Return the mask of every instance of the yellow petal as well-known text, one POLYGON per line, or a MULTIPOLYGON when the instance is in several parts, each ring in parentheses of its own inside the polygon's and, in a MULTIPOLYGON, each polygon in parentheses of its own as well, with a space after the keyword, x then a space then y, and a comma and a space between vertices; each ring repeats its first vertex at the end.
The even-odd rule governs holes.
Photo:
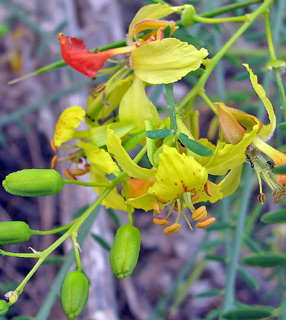
MULTIPOLYGON (((257 131, 259 127, 259 123, 253 127, 253 129, 250 133, 246 133, 243 137, 241 141, 235 145, 223 143, 224 142, 219 142, 214 150, 215 154, 213 157, 202 157, 201 161, 202 165, 206 168, 208 173, 214 175, 223 175, 227 173, 227 171, 240 165, 245 161, 245 152, 247 147, 252 143, 255 138, 257 131)), ((204 143, 205 139, 201 139, 198 141, 209 147, 209 143, 204 143)))
POLYGON ((106 174, 110 174, 114 172, 115 171, 119 171, 118 167, 112 159, 108 152, 107 152, 103 149, 101 149, 94 145, 90 143, 83 142, 79 142, 77 145, 85 151, 87 157, 91 164, 99 170, 106 174))
POLYGON ((159 198, 166 200, 170 200, 177 199, 182 194, 186 192, 190 192, 194 194, 204 189, 204 185, 207 180, 207 170, 199 164, 192 156, 188 156, 185 154, 181 154, 174 148, 163 145, 163 151, 159 157, 159 162, 158 171, 156 175, 156 182, 153 186, 149 188, 148 193, 155 195, 159 198))
POLYGON ((270 123, 271 124, 266 125, 265 124, 259 134, 263 140, 264 140, 271 136, 274 131, 276 127, 276 117, 274 112, 273 107, 270 101, 267 97, 264 88, 259 84, 257 80, 257 76, 253 74, 252 70, 250 69, 248 64, 242 64, 245 66, 249 73, 251 82, 254 89, 257 94, 262 101, 265 107, 269 117, 270 123))
POLYGON ((242 167, 244 166, 240 165, 232 169, 226 176, 219 184, 220 189, 223 195, 223 198, 227 197, 234 193, 238 187, 240 183, 242 167))
POLYGON ((62 114, 60 116, 57 122, 54 134, 54 143, 56 147, 59 147, 64 143, 72 139, 73 139, 74 134, 76 129, 79 125, 82 120, 84 120, 85 112, 82 107, 78 106, 73 106, 64 110, 62 114))
POLYGON ((175 12, 179 13, 180 12, 184 9, 186 8, 193 7, 192 5, 185 5, 172 7, 167 4, 153 4, 142 7, 138 12, 137 12, 129 26, 128 34, 128 38, 130 42, 132 40, 133 30, 134 26, 139 22, 143 20, 155 19, 155 20, 169 15, 175 12))
POLYGON ((190 72, 199 68, 204 58, 208 55, 208 51, 203 48, 198 50, 193 46, 174 38, 167 38, 162 40, 151 42, 132 51, 131 56, 135 75, 141 80, 151 84, 173 83, 177 81, 190 72))
POLYGON ((156 108, 152 102, 148 98, 145 92, 144 86, 142 81, 135 77, 133 83, 124 96, 121 101, 119 109, 119 120, 124 123, 131 124, 135 125, 137 131, 145 128, 144 120, 148 119, 152 120, 152 122, 155 126, 159 121, 159 115, 156 108))
POLYGON ((134 26, 139 22, 143 20, 155 19, 159 19, 168 15, 174 12, 173 8, 171 7, 167 4, 151 4, 153 5, 148 5, 141 8, 136 14, 131 22, 129 26, 128 35, 128 39, 130 40, 132 39, 133 31, 134 26))
POLYGON ((134 198, 129 198, 127 201, 127 203, 131 205, 134 208, 141 209, 147 212, 148 211, 153 209, 153 204, 156 203, 156 204, 158 203, 156 199, 157 199, 156 196, 149 194, 144 194, 144 195, 134 198))
POLYGON ((150 169, 142 168, 135 163, 130 157, 124 148, 122 147, 120 138, 116 135, 115 135, 111 129, 108 129, 108 137, 106 143, 109 152, 114 155, 115 158, 119 165, 122 169, 124 171, 131 177, 137 178, 140 179, 146 179, 154 177, 157 170, 154 168, 150 169))

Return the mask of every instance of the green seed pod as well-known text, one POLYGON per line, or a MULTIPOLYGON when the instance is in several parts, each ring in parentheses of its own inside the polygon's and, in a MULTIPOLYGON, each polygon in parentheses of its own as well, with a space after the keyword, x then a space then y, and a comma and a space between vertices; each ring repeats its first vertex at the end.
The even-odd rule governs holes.
POLYGON ((88 299, 89 291, 89 282, 86 276, 80 271, 73 271, 68 273, 64 280, 62 287, 61 300, 62 306, 65 313, 69 320, 75 319, 77 317, 81 314, 85 306, 88 299))
POLYGON ((0 300, 0 315, 1 317, 5 315, 6 315, 7 311, 8 313, 9 308, 9 304, 4 300, 0 300))
POLYGON ((32 234, 32 232, 30 228, 25 222, 19 221, 7 221, 5 222, 0 222, 0 245, 15 244, 25 242, 29 240, 32 234))
POLYGON ((2 184, 6 191, 12 194, 21 196, 34 197, 45 196, 59 193, 61 191, 64 184, 64 181, 61 176, 56 170, 50 169, 25 169, 10 174, 6 177, 2 184))
POLYGON ((110 262, 112 270, 118 279, 123 279, 131 275, 137 263, 140 249, 140 244, 141 240, 140 231, 135 227, 131 225, 127 225, 120 227, 117 231, 113 245, 110 252, 110 262))

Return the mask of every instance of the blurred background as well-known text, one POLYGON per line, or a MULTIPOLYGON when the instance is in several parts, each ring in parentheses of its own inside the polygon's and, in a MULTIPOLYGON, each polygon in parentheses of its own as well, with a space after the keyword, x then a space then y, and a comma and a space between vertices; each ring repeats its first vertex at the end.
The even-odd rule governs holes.
MULTIPOLYGON (((57 39, 58 32, 84 39, 88 48, 99 47, 125 38, 128 26, 137 10, 149 2, 139 0, 56 0, 42 1, 0 0, 0 175, 1 181, 11 172, 28 168, 49 168, 53 154, 48 141, 53 138, 54 128, 59 115, 67 106, 78 105, 84 107, 90 88, 98 85, 67 66, 59 69, 30 78, 9 86, 9 81, 61 59, 60 49, 57 39)), ((161 319, 217 319, 206 315, 222 305, 221 293, 225 284, 225 265, 223 259, 224 248, 219 244, 224 235, 222 231, 207 232, 198 230, 190 231, 186 224, 178 234, 166 236, 152 222, 152 213, 136 212, 135 222, 142 232, 142 247, 138 265, 132 277, 118 282, 111 272, 107 247, 111 245, 117 228, 114 213, 101 209, 93 215, 94 222, 91 229, 83 232, 82 258, 85 271, 91 282, 90 296, 87 307, 80 319, 100 320, 161 319), (91 235, 97 235, 97 242, 91 235), (107 243, 99 243, 101 238, 107 243), (213 292, 204 296, 203 292, 213 292)), ((208 83, 207 90, 213 101, 223 101, 230 106, 240 106, 255 113, 262 107, 252 101, 253 94, 247 75, 241 64, 247 61, 257 74, 259 73, 272 101, 277 106, 277 118, 282 117, 279 98, 270 74, 265 72, 264 66, 269 60, 263 19, 258 19, 218 66, 208 83)), ((95 193, 87 188, 67 185, 59 195, 34 199, 12 196, 0 188, 0 221, 19 220, 27 222, 32 229, 48 230, 57 225, 69 223, 77 212, 95 199, 95 193)), ((66 241, 46 264, 42 266, 28 283, 24 291, 5 319, 23 315, 40 319, 65 319, 58 297, 60 283, 73 263, 72 259, 63 259, 59 256, 72 250, 71 241, 66 241)), ((247 274, 259 284, 252 286, 239 276, 237 280, 237 294, 243 303, 253 304, 266 302, 274 307, 277 302, 275 296, 270 297, 266 294, 275 290, 275 283, 263 272, 250 269, 247 274)), ((0 293, 5 293, 16 288, 36 262, 32 260, 0 256, 0 293)), ((190 28, 190 33, 201 40, 212 57, 239 26, 236 22, 213 27, 196 24, 190 28)), ((55 241, 56 236, 51 235, 43 237, 33 236, 29 242, 8 247, 3 246, 4 250, 16 252, 29 252, 29 247, 39 250, 45 249, 55 241)), ((281 23, 273 31, 280 58, 286 58, 285 43, 286 28, 284 11, 281 23)), ((198 13, 239 1, 209 0, 185 1, 194 5, 198 13)), ((210 211, 212 215, 227 209, 237 211, 241 194, 238 189, 235 197, 212 207, 210 211)), ((213 115, 200 99, 196 104, 202 116, 201 136, 211 135, 207 127, 213 115)), ((194 84, 197 78, 190 76, 175 86, 176 100, 180 100, 194 84)), ((263 229, 257 231, 256 238, 268 237, 270 245, 275 245, 274 234, 282 241, 286 230, 263 229)), ((271 202, 257 208, 255 191, 249 210, 256 210, 260 214, 272 209, 271 202)), ((274 24, 277 19, 281 1, 277 1, 271 15, 274 24)), ((126 213, 117 213, 122 225, 127 222, 126 213)), ((284 137, 278 133, 277 142, 284 145, 284 137)), ((181 0, 168 1, 174 5, 184 4, 181 0)), ((60 165, 56 169, 62 173, 65 167, 60 165)), ((240 9, 234 13, 238 15, 244 12, 240 9)), ((257 181, 253 180, 254 190, 257 181)))

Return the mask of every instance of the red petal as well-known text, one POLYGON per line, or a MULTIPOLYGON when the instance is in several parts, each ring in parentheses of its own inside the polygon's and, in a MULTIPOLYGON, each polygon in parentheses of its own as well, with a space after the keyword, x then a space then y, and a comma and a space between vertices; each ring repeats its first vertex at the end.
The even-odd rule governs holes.
POLYGON ((93 53, 88 50, 85 45, 83 41, 73 37, 65 36, 60 32, 58 39, 60 43, 61 47, 62 56, 65 62, 78 71, 86 75, 91 78, 95 76, 99 69, 103 67, 105 61, 109 58, 115 54, 110 50, 105 51, 98 53, 93 53))

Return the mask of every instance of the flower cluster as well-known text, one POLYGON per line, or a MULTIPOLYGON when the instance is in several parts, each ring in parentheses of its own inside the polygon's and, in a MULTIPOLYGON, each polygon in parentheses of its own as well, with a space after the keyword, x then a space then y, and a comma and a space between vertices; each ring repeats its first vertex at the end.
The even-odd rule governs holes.
MULTIPOLYGON (((146 86, 157 84, 169 84, 179 80, 191 71, 196 70, 204 64, 208 53, 204 48, 197 50, 194 46, 175 38, 176 24, 172 21, 158 19, 175 12, 179 13, 191 6, 172 7, 158 4, 144 7, 136 15, 130 25, 127 40, 127 46, 99 52, 90 52, 81 40, 59 34, 59 40, 64 61, 78 71, 92 78, 101 74, 110 74, 109 79, 95 88, 87 101, 86 112, 81 106, 74 106, 66 109, 58 119, 52 144, 55 151, 59 148, 76 149, 62 160, 70 160, 69 167, 65 172, 68 178, 75 179, 79 175, 89 172, 91 183, 107 183, 122 173, 126 174, 122 189, 114 188, 101 203, 107 207, 129 211, 136 209, 153 212, 153 222, 164 227, 164 234, 170 234, 176 232, 181 228, 180 219, 182 215, 191 229, 194 220, 198 228, 206 228, 215 221, 215 217, 208 217, 205 202, 213 203, 232 194, 238 188, 243 162, 249 161, 257 174, 260 190, 258 199, 262 204, 266 197, 262 191, 262 179, 273 189, 274 203, 280 202, 285 193, 286 176, 273 174, 271 162, 263 157, 262 152, 274 161, 275 166, 286 162, 286 155, 269 146, 265 141, 271 137, 276 126, 275 114, 270 101, 249 66, 245 65, 249 73, 252 86, 264 104, 271 123, 265 125, 256 117, 227 106, 221 102, 215 103, 220 129, 220 138, 215 145, 205 138, 198 139, 194 128, 185 124, 193 122, 183 113, 175 113, 174 120, 176 124, 175 129, 170 117, 160 118, 157 108, 148 97, 145 90, 146 86), (118 55, 126 55, 124 59, 112 61, 114 66, 102 69, 108 59, 118 55), (142 167, 138 163, 146 153, 150 167, 142 167), (141 150, 133 160, 127 152, 131 150, 141 150), (86 122, 86 130, 76 130, 81 122, 86 122), (207 151, 202 152, 192 147, 193 143, 207 151), (182 134, 191 144, 182 142, 182 134), (118 116, 111 116, 118 107, 118 116), (173 214, 177 217, 170 223, 173 214), (72 145, 65 144, 72 141, 72 145), (76 167, 71 170, 72 164, 76 167)), ((94 187, 99 196, 104 192, 105 187, 94 187)), ((54 169, 58 159, 56 155, 51 163, 54 169)), ((198 117, 196 119, 194 127, 198 127, 198 117)))

